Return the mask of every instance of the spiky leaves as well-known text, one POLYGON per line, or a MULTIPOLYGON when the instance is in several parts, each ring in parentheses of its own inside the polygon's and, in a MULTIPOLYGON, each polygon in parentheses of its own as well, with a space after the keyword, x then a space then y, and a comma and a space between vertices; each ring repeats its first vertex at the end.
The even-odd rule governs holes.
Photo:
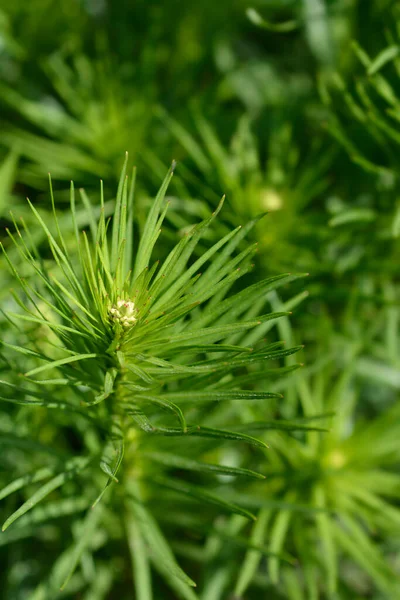
MULTIPOLYGON (((223 510, 253 518, 253 514, 207 489, 207 474, 261 477, 250 469, 220 466, 219 448, 230 440, 262 447, 266 444, 234 428, 231 432, 220 412, 221 403, 229 407, 236 403, 279 399, 281 394, 264 390, 263 383, 268 376, 263 363, 295 353, 299 348, 284 348, 280 342, 261 341, 270 323, 288 312, 268 312, 267 293, 295 278, 292 274, 272 277, 244 288, 236 282, 251 269, 256 245, 238 252, 243 236, 254 224, 234 229, 199 255, 195 248, 222 208, 222 201, 213 214, 187 232, 161 263, 154 255, 168 205, 165 197, 174 166, 170 169, 151 208, 137 245, 133 239, 134 176, 129 183, 126 159, 119 184, 113 218, 106 220, 102 187, 99 213, 82 190, 80 194, 90 231, 79 233, 74 186, 70 188, 72 234, 60 227, 52 193, 54 224, 47 223, 32 204, 32 211, 48 239, 52 260, 44 260, 27 229, 23 235, 15 220, 16 232, 9 235, 23 262, 28 264, 33 275, 25 278, 5 253, 11 269, 22 288, 23 295, 14 297, 20 310, 9 313, 10 320, 19 326, 21 345, 3 344, 15 374, 24 366, 25 384, 15 379, 12 374, 1 383, 1 399, 24 406, 25 412, 39 406, 47 408, 60 432, 52 439, 57 447, 57 436, 69 443, 65 427, 76 427, 84 447, 82 465, 68 462, 68 468, 57 462, 26 476, 22 475, 7 487, 4 494, 53 477, 27 497, 25 503, 5 522, 6 527, 33 508, 51 492, 76 476, 86 476, 85 507, 112 499, 111 507, 125 516, 130 548, 144 543, 148 558, 181 596, 189 599, 191 580, 181 571, 151 515, 141 520, 146 511, 144 500, 156 487, 171 490, 188 501, 210 504, 210 511, 223 510), (177 470, 206 474, 202 487, 175 475, 177 470), (212 464, 202 458, 205 453, 214 457, 212 464), (107 488, 118 482, 110 497, 107 488)), ((90 552, 92 531, 98 521, 88 516, 83 527, 84 535, 67 554, 72 558, 67 566, 59 569, 65 579, 70 577, 82 554, 90 552)))

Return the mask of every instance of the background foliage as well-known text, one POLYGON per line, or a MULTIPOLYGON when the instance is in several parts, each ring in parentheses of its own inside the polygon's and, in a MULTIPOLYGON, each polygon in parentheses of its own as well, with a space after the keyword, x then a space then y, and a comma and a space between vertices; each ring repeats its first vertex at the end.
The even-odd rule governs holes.
MULTIPOLYGON (((173 490, 148 484, 141 521, 149 514, 168 543, 146 539, 143 546, 173 554, 198 585, 195 597, 211 600, 234 598, 345 599, 398 597, 400 572, 399 392, 400 384, 399 290, 400 184, 398 150, 400 139, 400 9, 393 0, 269 0, 197 3, 94 0, 38 0, 33 3, 0 1, 0 218, 4 229, 23 216, 45 273, 58 270, 44 231, 25 199, 26 195, 56 237, 47 173, 52 176, 59 226, 68 248, 75 248, 75 233, 70 211, 70 179, 85 190, 95 209, 84 201, 75 206, 79 229, 92 228, 97 219, 99 179, 103 180, 105 216, 112 215, 125 151, 137 169, 133 234, 140 239, 154 197, 173 159, 179 163, 166 195, 170 204, 156 249, 162 261, 194 224, 207 219, 225 193, 225 207, 193 248, 193 263, 233 229, 267 212, 238 242, 237 253, 257 242, 252 271, 236 282, 231 292, 284 272, 311 274, 262 295, 253 313, 293 311, 293 315, 264 326, 268 344, 284 340, 287 348, 306 344, 299 354, 286 356, 268 368, 284 367, 285 378, 273 373, 266 389, 284 399, 218 404, 207 417, 203 409, 187 405, 191 414, 213 428, 235 423, 236 430, 268 443, 269 449, 255 451, 239 443, 217 447, 194 440, 190 459, 256 471, 267 478, 260 480, 202 473, 189 477, 183 463, 164 464, 180 447, 169 439, 137 442, 143 468, 161 479, 167 471, 175 485, 192 485, 258 515, 255 525, 208 504, 200 505, 173 490), (291 371, 300 360, 305 367, 291 371)), ((95 473, 84 488, 68 480, 64 496, 51 495, 50 508, 2 534, 0 582, 5 598, 55 598, 58 593, 48 579, 52 569, 63 571, 64 539, 78 540, 83 512, 100 479, 95 473), (40 539, 41 555, 34 553, 40 539)), ((0 473, 1 490, 17 477, 41 468, 43 447, 49 444, 71 457, 99 444, 97 430, 90 434, 81 418, 47 417, 48 411, 1 402, 1 443, 5 456, 0 473)), ((82 553, 77 571, 62 595, 91 599, 132 597, 132 582, 145 567, 130 564, 129 549, 121 550, 120 540, 126 536, 112 510, 106 508, 100 527, 93 526, 93 545, 82 553)), ((11 295, 12 274, 1 257, 1 336, 4 343, 19 346, 36 335, 41 353, 47 348, 26 323, 17 333, 4 312, 21 310, 11 295)), ((37 367, 33 356, 12 356, 3 344, 0 379, 20 387, 19 375, 37 367)), ((10 237, 2 235, 2 242, 20 277, 43 293, 10 237)), ((153 598, 190 597, 165 582, 165 567, 152 574, 153 598)), ((3 521, 39 488, 33 484, 0 502, 3 521)), ((234 386, 262 392, 264 384, 249 368, 235 371, 234 386)), ((150 585, 141 576, 142 600, 151 598, 150 585)), ((258 343, 248 334, 229 343, 258 343)), ((115 492, 114 507, 120 506, 121 492, 115 492)), ((10 399, 10 390, 1 388, 0 396, 10 399)), ((139 539, 132 529, 127 539, 139 539)))

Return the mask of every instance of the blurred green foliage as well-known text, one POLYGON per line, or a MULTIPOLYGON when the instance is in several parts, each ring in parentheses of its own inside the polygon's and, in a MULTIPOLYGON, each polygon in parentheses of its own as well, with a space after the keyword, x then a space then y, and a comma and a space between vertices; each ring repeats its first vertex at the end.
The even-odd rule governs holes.
MULTIPOLYGON (((50 170, 57 198, 60 227, 69 244, 74 234, 68 204, 68 189, 71 178, 93 198, 101 177, 107 198, 106 215, 113 214, 113 199, 125 151, 138 169, 134 231, 141 231, 154 193, 173 158, 179 163, 168 193, 170 204, 159 246, 162 257, 226 195, 225 209, 213 228, 197 245, 197 257, 233 228, 265 213, 247 237, 258 244, 254 271, 243 279, 246 283, 286 271, 311 273, 305 288, 303 280, 265 298, 273 310, 294 310, 290 322, 284 318, 277 329, 264 327, 267 341, 285 340, 288 346, 305 342, 303 370, 290 374, 294 359, 286 357, 287 376, 273 383, 285 399, 267 404, 221 404, 210 417, 209 425, 236 422, 238 427, 263 422, 253 433, 271 446, 263 455, 231 449, 208 458, 265 473, 266 481, 223 485, 225 497, 261 514, 252 528, 240 516, 226 517, 210 509, 198 512, 171 490, 160 497, 155 485, 147 504, 185 568, 200 582, 196 597, 206 600, 269 598, 294 600, 374 598, 392 600, 400 595, 399 462, 400 316, 399 273, 400 227, 400 6, 395 0, 271 0, 196 3, 95 0, 37 0, 33 3, 0 0, 0 215, 2 226, 12 225, 9 209, 32 226, 32 216, 24 198, 28 196, 49 222, 51 211, 47 179, 50 170), (267 422, 277 418, 330 431, 269 431, 267 422)), ((69 519, 60 516, 59 527, 50 523, 41 530, 41 561, 35 560, 35 529, 15 533, 14 543, 0 551, 9 554, 7 570, 0 571, 0 583, 7 599, 47 598, 40 584, 63 549, 62 538, 71 536, 69 519)), ((118 550, 119 533, 113 534, 115 521, 110 510, 105 527, 98 530, 68 593, 72 598, 80 589, 84 600, 123 597, 132 577, 128 558, 118 550)), ((5 404, 2 411, 3 437, 17 425, 20 437, 29 433, 29 416, 5 404)), ((1 257, 2 308, 16 309, 9 293, 11 278, 1 257)), ((32 421, 37 443, 57 437, 57 423, 49 423, 40 433, 41 418, 32 421)), ((32 234, 47 268, 53 268, 43 231, 33 226, 32 234)), ((24 472, 37 468, 37 460, 14 448, 13 460, 24 472)), ((85 428, 79 424, 63 441, 69 452, 80 447, 85 428)), ((0 313, 2 340, 12 344, 14 334, 4 312, 0 313)), ((157 576, 153 577, 154 598, 173 598, 157 576)), ((91 226, 87 211, 78 209, 77 219, 81 228, 91 226)), ((1 376, 10 366, 5 352, 0 362, 1 376)), ((84 509, 78 506, 65 506, 65 516, 84 509)), ((0 472, 1 488, 9 483, 8 473, 0 472)), ((3 240, 14 262, 19 253, 3 240)), ((175 470, 176 482, 183 482, 182 470, 175 470)), ((254 381, 251 389, 262 390, 262 381, 254 381)))

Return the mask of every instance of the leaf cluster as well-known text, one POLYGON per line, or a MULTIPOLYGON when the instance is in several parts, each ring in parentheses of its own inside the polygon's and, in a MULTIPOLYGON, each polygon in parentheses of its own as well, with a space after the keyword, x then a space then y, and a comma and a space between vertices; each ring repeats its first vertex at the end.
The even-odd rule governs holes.
MULTIPOLYGON (((255 245, 237 253, 239 243, 256 222, 233 229, 200 256, 193 256, 197 243, 222 208, 222 201, 214 213, 187 232, 162 262, 152 260, 168 205, 164 197, 173 173, 173 165, 158 192, 137 243, 134 239, 133 217, 135 175, 129 183, 124 163, 113 218, 106 218, 104 197, 101 190, 99 219, 85 191, 80 192, 90 230, 79 233, 74 185, 70 191, 71 218, 75 235, 74 249, 67 244, 59 223, 52 190, 51 197, 56 234, 52 233, 37 209, 31 203, 31 210, 48 240, 51 259, 44 260, 24 220, 8 233, 22 261, 28 263, 32 275, 23 278, 3 247, 8 264, 23 293, 14 293, 16 310, 6 312, 21 343, 3 342, 4 375, 1 381, 1 400, 16 407, 24 421, 32 411, 39 410, 38 424, 49 418, 53 426, 49 447, 38 437, 6 432, 0 443, 39 447, 51 454, 60 448, 53 435, 68 441, 68 427, 77 428, 84 444, 80 453, 61 456, 44 467, 18 475, 0 491, 3 498, 18 491, 27 493, 23 503, 4 521, 3 530, 22 521, 30 535, 33 524, 45 522, 47 516, 61 516, 92 506, 84 518, 79 537, 57 561, 47 583, 51 591, 55 582, 66 585, 85 553, 96 551, 91 545, 94 532, 98 530, 104 514, 121 509, 124 516, 119 525, 127 529, 129 545, 144 544, 146 549, 140 559, 133 552, 134 572, 148 569, 149 560, 180 596, 190 598, 193 582, 178 566, 157 522, 145 505, 160 487, 224 512, 232 512, 253 519, 252 513, 208 489, 207 475, 263 478, 262 474, 247 468, 220 465, 219 451, 229 440, 263 448, 266 444, 245 431, 221 425, 220 405, 280 399, 281 393, 267 391, 262 383, 270 378, 264 367, 265 360, 275 361, 298 352, 299 347, 285 348, 282 343, 262 341, 272 322, 290 313, 286 311, 267 311, 268 293, 298 277, 290 274, 270 277, 235 291, 236 282, 251 269, 255 245), (205 473, 202 487, 184 476, 176 477, 175 473, 205 473), (56 505, 41 503, 58 490, 56 505), (198 459, 204 454, 217 456, 216 463, 198 459), (17 375, 21 364, 25 364, 23 382, 17 375), (84 491, 78 494, 78 479, 84 481, 84 491), (195 438, 191 447, 187 438, 195 438)), ((143 572, 134 579, 139 594, 143 595, 143 572)), ((285 427, 281 422, 271 422, 269 427, 285 427)))

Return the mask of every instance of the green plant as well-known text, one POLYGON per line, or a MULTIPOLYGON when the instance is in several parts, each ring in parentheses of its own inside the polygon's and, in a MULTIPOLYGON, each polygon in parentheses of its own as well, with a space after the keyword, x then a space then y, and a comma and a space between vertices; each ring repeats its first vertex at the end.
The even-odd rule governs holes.
MULTIPOLYGON (((335 379, 326 368, 313 382, 306 376, 298 381, 298 388, 306 413, 310 415, 334 409, 335 415, 329 433, 309 433, 305 442, 293 439, 288 443, 271 436, 272 452, 269 456, 270 466, 266 471, 269 482, 263 519, 268 522, 264 535, 269 536, 269 550, 279 552, 284 548, 297 554, 302 568, 301 580, 305 589, 305 597, 334 596, 347 587, 354 592, 372 592, 375 586, 388 597, 396 597, 400 589, 393 553, 390 549, 390 540, 395 541, 400 524, 400 512, 398 508, 400 481, 396 468, 398 461, 397 441, 399 436, 399 405, 395 405, 381 416, 367 424, 363 418, 357 418, 354 411, 360 396, 351 384, 351 367, 335 379), (282 508, 268 508, 268 498, 310 507, 310 513, 282 508), (358 565, 355 571, 363 574, 353 578, 346 564, 358 565)), ((278 561, 269 559, 269 573, 272 583, 278 583, 278 561)), ((242 583, 250 580, 248 572, 242 574, 242 583)), ((253 535, 260 541, 260 530, 255 528, 253 535)))
POLYGON ((244 0, 181 5, 178 1, 121 3, 110 0, 37 0, 33 3, 0 1, 0 213, 5 253, 0 252, 0 523, 19 515, 0 535, 0 595, 6 600, 51 600, 62 597, 96 600, 124 599, 257 600, 392 600, 399 597, 399 402, 400 376, 398 256, 400 235, 399 184, 399 7, 391 0, 272 0, 250 4, 244 0), (122 182, 115 197, 125 150, 141 174, 137 186, 122 182), (152 200, 172 155, 180 164, 163 199, 152 200), (292 279, 278 274, 295 269, 311 271, 306 293, 301 279, 273 290, 292 279), (198 337, 216 328, 227 335, 212 341, 198 337), (295 310, 296 335, 289 314, 268 320, 268 315, 295 310), (78 202, 66 181, 85 187, 78 202), (209 216, 224 192, 228 197, 223 209, 209 216), (46 182, 50 169, 58 213, 46 182), (100 202, 95 201, 99 176, 104 177, 100 202), (306 344, 304 355, 293 353, 300 340, 306 344), (129 274, 137 262, 149 270, 129 274), (149 255, 163 216, 162 232, 149 255), (67 586, 58 590, 76 564, 67 586))
MULTIPOLYGON (((75 234, 74 244, 63 236, 51 191, 56 233, 53 237, 49 227, 32 204, 31 209, 48 239, 50 254, 40 253, 24 221, 9 234, 22 260, 14 266, 4 249, 9 266, 22 289, 22 296, 14 293, 15 311, 7 311, 8 326, 2 344, 1 398, 4 402, 0 445, 12 448, 3 454, 9 480, 0 492, 0 498, 8 498, 8 516, 3 525, 2 545, 33 536, 39 541, 39 553, 50 547, 61 550, 65 536, 71 541, 50 570, 35 562, 39 585, 27 584, 34 598, 54 598, 72 576, 71 587, 99 597, 97 576, 105 578, 100 592, 105 595, 115 579, 129 580, 124 550, 106 562, 107 550, 126 538, 130 549, 137 597, 144 600, 152 597, 150 562, 180 598, 194 598, 193 582, 177 564, 169 545, 147 505, 153 500, 162 511, 161 489, 178 497, 167 527, 180 530, 186 515, 198 513, 197 502, 208 505, 212 520, 223 510, 253 518, 252 513, 214 493, 208 474, 256 478, 264 476, 240 465, 226 467, 220 464, 229 440, 260 448, 266 444, 235 428, 236 403, 278 399, 282 394, 266 391, 263 383, 297 367, 267 370, 263 363, 294 354, 300 347, 284 348, 281 342, 266 343, 262 337, 272 321, 286 315, 288 311, 264 312, 267 292, 297 278, 290 274, 275 276, 235 290, 240 279, 251 270, 256 244, 236 254, 236 247, 257 221, 235 228, 196 259, 192 255, 197 243, 222 208, 188 231, 163 261, 155 260, 156 244, 168 206, 164 199, 174 168, 169 171, 152 206, 137 243, 133 225, 135 175, 129 183, 124 164, 112 219, 106 219, 102 192, 99 217, 84 191, 80 191, 90 231, 79 234, 74 188, 71 183, 71 217, 75 234), (201 473, 200 486, 184 473, 201 473), (49 519, 68 520, 46 529, 49 519)), ((14 597, 17 588, 7 579, 5 597, 14 597)), ((272 426, 284 427, 278 420, 272 426)))
POLYGON ((5 125, 3 144, 11 148, 16 148, 29 161, 21 166, 19 172, 22 183, 41 189, 46 179, 46 174, 50 169, 54 181, 67 181, 72 179, 88 186, 101 176, 112 180, 112 184, 118 181, 122 152, 128 151, 135 162, 152 117, 151 104, 153 100, 153 91, 150 87, 139 95, 131 72, 126 73, 120 65, 116 66, 112 58, 105 52, 99 52, 97 60, 92 60, 81 51, 59 50, 42 62, 42 69, 49 82, 50 91, 44 97, 34 98, 26 97, 11 86, 3 84, 0 91, 1 100, 14 114, 18 114, 25 122, 23 126, 5 125), (28 131, 29 125, 34 131, 28 131))
POLYGON ((194 188, 200 185, 203 197, 210 201, 215 201, 216 192, 225 191, 231 209, 226 218, 235 225, 250 217, 254 217, 262 212, 271 213, 267 220, 261 221, 256 229, 256 236, 267 262, 266 268, 275 272, 295 266, 301 269, 327 270, 331 267, 316 260, 319 247, 324 240, 324 214, 316 210, 313 205, 329 187, 328 169, 332 162, 333 153, 328 147, 321 153, 322 142, 318 137, 308 146, 300 147, 296 145, 294 128, 283 120, 273 124, 264 149, 254 131, 261 124, 244 114, 238 122, 228 146, 222 142, 211 122, 203 117, 198 110, 194 112, 194 121, 197 135, 192 134, 163 110, 159 109, 158 113, 179 143, 176 153, 184 158, 183 181, 188 189, 187 194, 194 195, 194 188), (316 240, 310 242, 312 232, 316 240), (315 223, 319 226, 315 235, 315 223))
MULTIPOLYGON (((267 475, 263 482, 252 483, 245 494, 231 492, 228 497, 251 510, 258 510, 258 519, 248 533, 246 522, 235 517, 219 525, 225 533, 235 526, 236 533, 269 550, 271 555, 267 557, 254 549, 249 549, 244 560, 235 547, 227 550, 223 562, 209 579, 210 588, 218 589, 212 600, 224 599, 227 591, 234 590, 235 597, 258 598, 267 593, 273 598, 305 599, 370 597, 377 598, 393 598, 399 596, 400 578, 397 556, 399 545, 400 519, 399 432, 398 371, 399 358, 398 335, 398 306, 389 304, 383 311, 375 308, 373 320, 364 300, 363 312, 368 314, 368 324, 357 332, 355 314, 360 312, 360 305, 349 309, 350 335, 332 335, 332 324, 320 318, 321 338, 317 363, 292 374, 290 380, 277 382, 272 389, 285 392, 297 403, 308 427, 319 422, 329 425, 329 431, 309 431, 303 436, 297 432, 288 436, 276 431, 268 434, 269 448, 258 468, 267 475), (275 555, 287 552, 299 559, 296 567, 285 566, 275 555)), ((260 415, 256 406, 247 410, 246 421, 256 421, 252 432, 258 432, 260 415)), ((389 300, 392 290, 389 284, 384 293, 389 300)), ((284 326, 284 318, 280 323, 281 331, 284 326)))
POLYGON ((339 193, 328 206, 331 213, 330 225, 336 229, 338 239, 333 249, 340 269, 345 270, 350 266, 359 270, 390 273, 397 272, 396 257, 399 249, 400 221, 400 207, 397 199, 399 192, 399 172, 398 149, 400 140, 398 131, 399 113, 399 82, 400 66, 398 36, 389 30, 386 36, 390 44, 379 51, 373 59, 355 40, 352 46, 353 54, 361 64, 355 77, 346 80, 339 72, 320 82, 321 96, 328 110, 326 125, 328 130, 344 149, 353 163, 354 176, 359 182, 358 189, 350 201, 339 193), (370 244, 371 235, 375 244, 370 244))

